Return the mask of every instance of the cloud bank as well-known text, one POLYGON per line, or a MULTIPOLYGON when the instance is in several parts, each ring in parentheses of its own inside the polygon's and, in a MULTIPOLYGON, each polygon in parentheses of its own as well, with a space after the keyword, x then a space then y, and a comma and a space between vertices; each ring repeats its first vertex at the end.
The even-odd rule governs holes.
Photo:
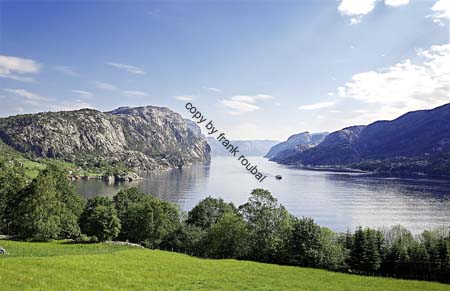
POLYGON ((0 55, 0 77, 7 78, 19 81, 30 82, 34 81, 34 79, 27 76, 22 76, 25 74, 30 74, 37 73, 41 70, 41 65, 34 60, 21 58, 10 56, 0 55))
POLYGON ((432 108, 450 102, 450 42, 449 44, 433 46, 426 50, 421 50, 417 51, 417 55, 421 58, 422 62, 417 64, 408 59, 383 70, 362 72, 354 75, 350 81, 337 89, 339 97, 346 98, 360 101, 367 104, 373 104, 374 108, 378 108, 375 115, 381 118, 392 118, 407 111, 432 108))

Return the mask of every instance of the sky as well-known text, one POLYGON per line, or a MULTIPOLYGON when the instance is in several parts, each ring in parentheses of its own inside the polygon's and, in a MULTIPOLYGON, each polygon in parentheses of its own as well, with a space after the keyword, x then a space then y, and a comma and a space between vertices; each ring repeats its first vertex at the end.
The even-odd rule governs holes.
POLYGON ((412 110, 429 109, 450 102, 450 0, 381 0, 209 1, 0 1, 0 116, 86 108, 108 111, 123 106, 141 106, 150 105, 167 107, 189 118, 185 105, 189 101, 231 139, 265 139, 284 140, 293 134, 305 131, 315 132, 334 131, 348 126, 366 124, 379 120, 392 119, 412 110))

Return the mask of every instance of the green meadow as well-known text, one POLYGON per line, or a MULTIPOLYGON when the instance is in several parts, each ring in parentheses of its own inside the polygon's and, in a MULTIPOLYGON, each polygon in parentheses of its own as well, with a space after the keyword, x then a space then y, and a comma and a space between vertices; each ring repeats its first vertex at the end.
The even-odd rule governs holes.
POLYGON ((0 256, 0 290, 7 290, 334 290, 422 290, 450 290, 450 285, 431 282, 360 276, 307 268, 303 268, 234 260, 230 259, 222 260, 200 259, 183 254, 107 244, 77 244, 60 241, 42 243, 36 242, 21 242, 0 240, 0 243, 10 254, 0 256))

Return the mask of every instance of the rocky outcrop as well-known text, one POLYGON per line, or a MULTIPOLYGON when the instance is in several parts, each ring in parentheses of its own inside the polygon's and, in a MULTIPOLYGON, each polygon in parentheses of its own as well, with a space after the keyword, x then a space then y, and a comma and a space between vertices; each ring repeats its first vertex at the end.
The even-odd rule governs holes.
POLYGON ((0 119, 0 139, 18 151, 39 157, 58 158, 79 164, 89 164, 96 163, 100 165, 105 162, 111 164, 123 164, 127 167, 139 170, 161 169, 173 167, 181 167, 199 161, 208 161, 210 157, 210 148, 203 136, 195 134, 186 124, 185 120, 178 114, 166 108, 150 106, 133 108, 125 107, 108 112, 102 112, 90 109, 85 109, 74 111, 52 112, 14 116, 0 119))
POLYGON ((360 155, 353 147, 359 136, 359 135, 364 128, 364 126, 352 126, 332 133, 327 136, 323 142, 316 146, 296 153, 289 156, 280 161, 280 163, 287 164, 295 164, 299 163, 310 165, 322 165, 322 161, 326 160, 328 165, 336 165, 354 162, 360 159, 360 155))
POLYGON ((272 147, 267 153, 265 157, 273 161, 280 162, 288 158, 293 155, 297 154, 315 146, 322 142, 328 134, 327 132, 321 133, 311 133, 306 131, 298 134, 293 135, 283 142, 277 144, 272 147))

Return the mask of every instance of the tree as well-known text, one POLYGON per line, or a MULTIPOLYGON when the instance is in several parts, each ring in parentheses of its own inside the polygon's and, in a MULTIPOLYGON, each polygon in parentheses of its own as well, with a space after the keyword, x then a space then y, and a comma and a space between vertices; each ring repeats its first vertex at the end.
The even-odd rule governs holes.
POLYGON ((4 162, 0 164, 0 233, 5 233, 9 234, 10 230, 10 225, 12 221, 12 217, 9 216, 14 212, 13 209, 8 208, 13 205, 12 201, 16 199, 19 193, 26 185, 25 173, 23 169, 19 167, 15 167, 4 162))
POLYGON ((117 212, 111 199, 97 196, 91 199, 89 199, 83 212, 80 218, 80 224, 82 232, 90 236, 94 236, 100 241, 111 240, 118 236, 121 226, 120 221, 117 215, 117 212))
POLYGON ((291 263, 302 266, 306 266, 315 267, 319 266, 322 260, 321 245, 321 228, 310 218, 294 218, 292 226, 292 230, 290 240, 290 253, 291 263))
POLYGON ((366 273, 378 271, 381 265, 382 259, 382 249, 383 241, 382 232, 368 228, 363 230, 360 226, 355 232, 352 249, 350 255, 350 264, 352 269, 362 271, 366 273))
POLYGON ((45 240, 58 238, 61 230, 61 215, 64 205, 60 199, 60 194, 55 187, 57 183, 56 179, 49 170, 44 170, 32 181, 30 185, 23 189, 19 194, 15 201, 11 202, 11 208, 15 213, 12 215, 14 228, 17 234, 23 238, 29 238, 37 240, 45 240))
POLYGON ((239 210, 249 227, 251 246, 249 257, 255 260, 265 262, 282 262, 287 260, 288 250, 287 244, 291 225, 291 217, 284 207, 279 205, 277 201, 268 190, 256 189, 252 191, 248 202, 240 206, 239 210))
POLYGON ((412 259, 411 257, 413 249, 418 251, 420 250, 416 247, 417 243, 414 238, 410 231, 399 225, 395 225, 390 230, 385 233, 385 239, 387 247, 388 248, 385 261, 382 268, 385 273, 392 274, 392 273, 399 274, 410 274, 412 271, 412 259))
POLYGON ((131 204, 135 203, 139 203, 144 197, 146 194, 142 192, 137 188, 133 187, 127 190, 122 190, 117 193, 113 198, 114 204, 120 219, 122 220, 126 215, 131 204))
POLYGON ((223 215, 216 223, 212 225, 204 241, 207 257, 220 258, 240 258, 245 256, 248 251, 248 229, 242 217, 236 213, 228 212, 223 215))
POLYGON ((344 246, 345 244, 341 241, 341 237, 340 235, 325 227, 322 227, 320 233, 321 257, 319 267, 324 268, 331 270, 345 270, 347 267, 346 263, 347 251, 344 246))
POLYGON ((447 229, 440 228, 442 229, 436 229, 432 231, 425 231, 421 234, 420 239, 427 253, 429 262, 430 275, 431 279, 437 279, 442 280, 448 282, 449 278, 448 274, 450 273, 450 249, 449 234, 447 229))
POLYGON ((381 265, 382 259, 382 248, 383 238, 381 232, 373 229, 367 228, 365 231, 366 242, 365 249, 365 259, 366 257, 365 267, 366 271, 371 272, 378 271, 381 265))
POLYGON ((77 193, 74 185, 68 180, 64 169, 56 164, 49 162, 46 169, 56 180, 56 190, 58 193, 59 198, 63 205, 60 216, 61 223, 60 238, 70 238, 74 239, 80 236, 81 232, 78 224, 78 220, 86 204, 86 199, 77 193))
POLYGON ((188 214, 187 224, 194 225, 200 227, 204 229, 208 229, 218 221, 224 214, 229 213, 236 213, 237 210, 233 204, 224 202, 222 199, 218 199, 210 197, 207 197, 198 203, 188 214))
POLYGON ((177 207, 173 203, 165 202, 150 195, 146 195, 135 188, 128 189, 130 190, 121 191, 113 198, 122 224, 122 228, 118 238, 138 243, 143 244, 148 247, 157 247, 162 243, 166 236, 175 231, 179 228, 180 221, 177 207))

